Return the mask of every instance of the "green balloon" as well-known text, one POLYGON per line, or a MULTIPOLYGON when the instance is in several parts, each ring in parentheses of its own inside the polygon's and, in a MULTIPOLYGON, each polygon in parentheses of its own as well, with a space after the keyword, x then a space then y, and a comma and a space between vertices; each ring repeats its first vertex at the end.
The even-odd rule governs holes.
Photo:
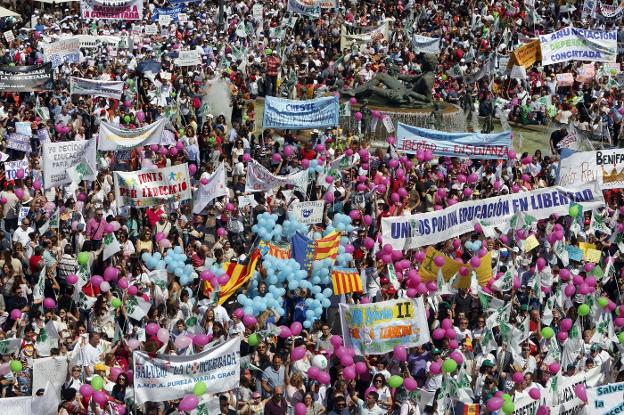
POLYGON ((131 121, 131 117, 129 115, 125 115, 124 117, 124 121, 127 123, 129 123, 131 121))
POLYGON ((443 363, 442 368, 445 373, 450 373, 454 372, 457 368, 457 363, 455 360, 448 358, 450 359, 446 359, 443 363))
POLYGON ((23 368, 21 361, 17 360, 11 360, 9 366, 10 370, 15 373, 18 372, 20 372, 23 368))
POLYGON ((401 386, 403 384, 404 380, 401 376, 396 375, 392 375, 388 381, 388 385, 393 388, 397 388, 401 386))
POLYGON ((581 316, 586 316, 588 315, 590 311, 590 307, 586 304, 581 304, 578 308, 578 315, 581 316))
POLYGON ((505 402, 510 401, 511 401, 512 398, 511 397, 509 394, 505 393, 506 394, 502 394, 501 396, 505 402))
POLYGON ((77 260, 80 265, 87 265, 89 260, 89 253, 87 252, 80 252, 77 257, 77 260))
POLYGON ((577 217, 578 216, 580 212, 579 211, 579 206, 577 205, 572 205, 569 209, 569 215, 573 217, 577 217))
POLYGON ((624 343, 624 332, 622 332, 618 334, 618 339, 620 343, 624 343))
POLYGON ((122 303, 120 299, 116 297, 113 297, 111 300, 111 304, 114 308, 118 308, 121 307, 122 303))
POLYGON ((259 344, 259 339, 257 334, 256 333, 252 333, 249 337, 248 339, 248 343, 251 347, 255 346, 259 344))
POLYGON ((509 400, 503 403, 502 409, 505 414, 509 414, 508 415, 513 413, 515 409, 515 406, 513 402, 509 400))
POLYGON ((598 297, 597 303, 598 303, 600 307, 604 308, 607 307, 609 302, 607 298, 605 297, 600 297, 599 299, 598 297))
POLYGON ((92 378, 90 383, 94 390, 98 391, 102 389, 104 385, 104 382, 102 377, 98 375, 94 375, 92 378))
POLYGON ((207 387, 206 383, 202 381, 198 381, 194 386, 193 391, 194 395, 198 396, 198 397, 206 393, 207 387))
POLYGON ((541 331, 542 336, 546 339, 549 339, 553 337, 555 333, 554 334, 554 330, 550 327, 543 327, 541 331))

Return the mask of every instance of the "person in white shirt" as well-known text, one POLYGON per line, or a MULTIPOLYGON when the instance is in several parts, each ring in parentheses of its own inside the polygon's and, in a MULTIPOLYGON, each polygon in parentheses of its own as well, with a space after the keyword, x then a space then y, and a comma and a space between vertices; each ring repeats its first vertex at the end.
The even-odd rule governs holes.
POLYGON ((35 231, 30 225, 30 220, 27 218, 23 218, 22 222, 18 228, 14 232, 12 238, 12 242, 19 242, 25 250, 29 257, 31 239, 29 235, 35 231))
POLYGON ((102 350, 102 346, 100 342, 100 334, 92 331, 89 335, 88 343, 87 341, 86 344, 80 346, 80 359, 82 363, 83 368, 87 376, 92 376, 94 373, 94 367, 97 362, 101 361, 102 350))

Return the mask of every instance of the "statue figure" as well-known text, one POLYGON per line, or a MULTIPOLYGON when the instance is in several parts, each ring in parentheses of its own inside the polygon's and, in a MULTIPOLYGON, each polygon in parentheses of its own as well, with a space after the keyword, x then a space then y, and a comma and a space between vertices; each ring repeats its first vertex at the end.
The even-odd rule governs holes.
POLYGON ((434 55, 425 55, 421 67, 423 73, 416 75, 405 75, 399 74, 397 68, 391 66, 388 73, 379 73, 372 79, 366 83, 352 90, 346 90, 340 91, 344 95, 361 99, 368 98, 369 102, 374 105, 381 105, 411 108, 418 108, 428 106, 432 103, 432 89, 435 78, 435 69, 437 62, 437 57, 434 55))
POLYGON ((434 105, 434 110, 430 113, 429 118, 429 122, 430 128, 436 130, 441 131, 443 128, 443 113, 440 107, 439 103, 436 102, 434 105))
POLYGON ((371 125, 372 117, 372 112, 370 108, 368 106, 368 100, 364 99, 361 106, 360 107, 359 111, 361 112, 363 117, 361 122, 362 126, 362 133, 366 134, 367 133, 369 132, 369 129, 371 125))

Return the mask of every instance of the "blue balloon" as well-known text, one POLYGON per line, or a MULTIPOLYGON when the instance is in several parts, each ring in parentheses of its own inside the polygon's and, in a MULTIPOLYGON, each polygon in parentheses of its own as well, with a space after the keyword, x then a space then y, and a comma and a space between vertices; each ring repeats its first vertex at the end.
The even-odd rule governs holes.
POLYGON ((312 322, 311 322, 307 320, 306 319, 303 323, 303 325, 306 329, 310 329, 308 328, 312 327, 312 322))

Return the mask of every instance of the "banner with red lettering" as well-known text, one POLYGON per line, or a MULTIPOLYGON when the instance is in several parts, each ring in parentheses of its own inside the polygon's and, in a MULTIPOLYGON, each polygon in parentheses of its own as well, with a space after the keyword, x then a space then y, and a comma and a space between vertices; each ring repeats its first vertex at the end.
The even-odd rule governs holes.
POLYGON ((474 159, 496 159, 507 158, 507 154, 512 148, 512 131, 490 134, 472 133, 468 132, 454 133, 427 129, 408 125, 398 122, 396 150, 411 154, 415 154, 421 151, 430 150, 436 156, 460 157, 474 159))
POLYGON ((133 172, 114 171, 115 195, 118 206, 129 206, 141 208, 149 207, 172 201, 178 202, 191 199, 192 197, 189 174, 187 164, 181 164, 161 169, 142 170, 133 172))
POLYGON ((143 16, 143 0, 81 0, 81 14, 83 19, 104 20, 140 20, 143 16))

